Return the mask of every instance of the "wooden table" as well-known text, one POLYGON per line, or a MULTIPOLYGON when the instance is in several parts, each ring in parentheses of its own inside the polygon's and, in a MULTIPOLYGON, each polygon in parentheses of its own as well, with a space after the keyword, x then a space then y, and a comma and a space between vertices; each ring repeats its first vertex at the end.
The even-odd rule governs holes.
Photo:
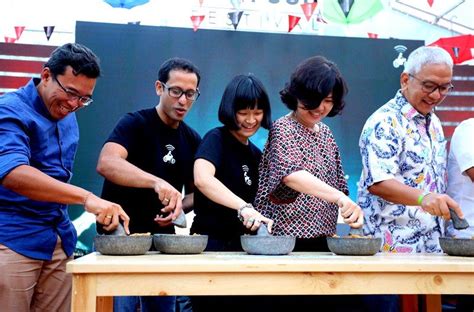
POLYGON ((374 256, 337 256, 330 253, 302 252, 295 252, 287 256, 258 256, 235 252, 208 252, 197 255, 168 255, 150 252, 142 256, 105 256, 95 252, 68 263, 67 271, 73 274, 73 282, 72 311, 104 311, 112 311, 112 296, 137 295, 279 295, 334 294, 433 294, 439 299, 441 294, 474 294, 474 259, 466 257, 454 257, 438 254, 378 254, 374 256))

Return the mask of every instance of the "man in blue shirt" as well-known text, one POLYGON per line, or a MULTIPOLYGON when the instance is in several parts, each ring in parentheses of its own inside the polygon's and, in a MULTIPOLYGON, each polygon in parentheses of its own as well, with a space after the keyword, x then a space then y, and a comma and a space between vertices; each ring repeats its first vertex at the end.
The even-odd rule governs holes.
POLYGON ((79 134, 75 111, 92 103, 91 96, 100 73, 99 59, 91 50, 79 44, 66 44, 55 50, 41 72, 40 78, 34 78, 24 87, 0 97, 0 192, 0 308, 5 311, 28 311, 32 310, 69 311, 71 296, 71 276, 65 272, 66 263, 71 259, 78 238, 67 211, 67 204, 83 204, 86 211, 96 215, 96 220, 107 230, 115 230, 121 218, 128 233, 129 217, 119 205, 102 199, 82 188, 69 184, 72 174, 72 167, 78 143, 79 134))

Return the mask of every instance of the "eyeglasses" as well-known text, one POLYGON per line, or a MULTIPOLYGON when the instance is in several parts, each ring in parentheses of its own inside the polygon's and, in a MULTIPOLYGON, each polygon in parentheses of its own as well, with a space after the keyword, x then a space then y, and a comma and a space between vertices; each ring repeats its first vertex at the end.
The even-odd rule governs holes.
POLYGON ((439 85, 433 82, 429 81, 424 81, 418 78, 411 74, 409 74, 409 76, 417 80, 421 83, 421 87, 422 91, 428 94, 430 94, 436 91, 437 90, 439 90, 439 93, 443 96, 447 95, 454 87, 452 83, 442 84, 444 85, 439 85))
POLYGON ((55 75, 54 77, 53 75, 53 79, 57 82, 60 87, 67 95, 69 101, 79 101, 80 105, 77 106, 70 111, 75 111, 80 108, 90 105, 93 101, 93 99, 87 96, 82 96, 73 91, 70 90, 65 88, 60 82, 55 75))
POLYGON ((168 86, 164 83, 160 81, 164 88, 168 90, 168 94, 172 97, 175 98, 179 98, 184 94, 187 100, 192 101, 196 101, 200 94, 198 89, 196 90, 187 90, 185 91, 178 87, 170 87, 168 86))

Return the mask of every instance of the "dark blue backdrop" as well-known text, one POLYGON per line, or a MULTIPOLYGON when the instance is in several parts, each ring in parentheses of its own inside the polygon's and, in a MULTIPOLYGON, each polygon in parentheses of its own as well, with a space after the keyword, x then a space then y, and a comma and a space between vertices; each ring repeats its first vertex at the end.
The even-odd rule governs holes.
MULTIPOLYGON (((200 68, 202 75, 200 87, 201 94, 185 121, 203 135, 210 129, 218 125, 217 110, 223 90, 232 77, 238 74, 251 72, 262 80, 270 96, 274 119, 289 112, 279 100, 278 93, 287 81, 295 66, 305 58, 315 55, 323 55, 337 63, 349 86, 347 105, 342 115, 324 120, 331 128, 341 149, 344 170, 349 177, 350 196, 355 199, 358 179, 361 169, 358 139, 364 122, 373 111, 393 96, 399 87, 399 76, 402 69, 393 67, 392 62, 397 56, 393 46, 401 44, 408 48, 406 54, 419 46, 423 45, 423 41, 413 41, 389 39, 371 39, 230 31, 202 30, 195 32, 187 28, 177 28, 78 22, 76 28, 76 42, 82 43, 94 50, 101 59, 103 74, 96 87, 93 105, 77 113, 80 126, 81 139, 75 165, 73 183, 84 187, 100 194, 103 179, 94 171, 102 144, 120 117, 127 112, 154 106, 159 102, 154 90, 158 68, 164 60, 176 56, 188 58, 200 68)), ((266 140, 267 132, 261 129, 251 140, 262 148, 266 140)), ((91 239, 91 230, 79 238, 88 245, 91 239)), ((73 219, 83 211, 72 206, 70 210, 73 219)))

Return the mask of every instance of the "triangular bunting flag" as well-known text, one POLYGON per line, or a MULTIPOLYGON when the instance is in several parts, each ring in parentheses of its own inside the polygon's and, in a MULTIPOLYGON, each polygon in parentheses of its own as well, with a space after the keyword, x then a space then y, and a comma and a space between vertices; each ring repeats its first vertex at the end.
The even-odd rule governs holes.
POLYGON ((347 18, 352 7, 354 3, 354 0, 342 0, 337 2, 339 2, 339 5, 343 12, 346 18, 347 18))
POLYGON ((239 23, 243 13, 243 11, 235 11, 233 12, 229 12, 228 15, 229 19, 230 19, 233 26, 235 31, 239 23))
POLYGON ((5 36, 4 38, 6 43, 15 43, 16 39, 17 38, 7 37, 5 36))
POLYGON ((21 36, 23 31, 24 31, 25 27, 26 26, 15 26, 16 40, 19 40, 21 36))
POLYGON ((369 33, 371 32, 367 33, 369 38, 376 39, 378 38, 378 34, 374 33, 369 33))
POLYGON ((289 15, 288 14, 288 19, 289 23, 288 32, 291 32, 293 29, 299 22, 301 18, 297 16, 289 15))
POLYGON ((428 3, 431 8, 434 2, 434 0, 427 0, 428 3))
POLYGON ((46 35, 48 42, 54 30, 55 26, 44 26, 44 31, 46 35))
POLYGON ((196 32, 201 24, 205 17, 204 15, 199 15, 201 16, 192 16, 190 17, 192 21, 193 25, 193 29, 195 33, 196 32))
POLYGON ((307 20, 308 21, 309 21, 314 12, 314 11, 317 6, 317 2, 312 2, 314 3, 307 3, 301 4, 301 7, 305 16, 307 20))

